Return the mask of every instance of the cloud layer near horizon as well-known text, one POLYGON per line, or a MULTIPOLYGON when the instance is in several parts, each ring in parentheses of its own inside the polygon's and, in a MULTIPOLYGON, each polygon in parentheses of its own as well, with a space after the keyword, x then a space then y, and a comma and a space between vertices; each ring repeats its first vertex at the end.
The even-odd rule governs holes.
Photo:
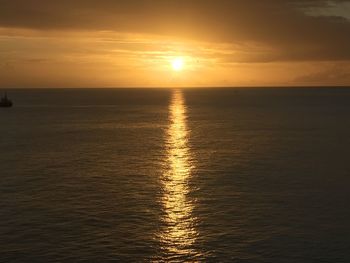
MULTIPOLYGON (((150 36, 185 41, 196 41, 200 43, 205 43, 218 52, 211 52, 211 57, 215 53, 216 61, 222 63, 284 63, 288 62, 299 63, 309 62, 313 63, 322 62, 347 64, 350 59, 350 20, 345 17, 346 11, 350 6, 350 1, 346 0, 327 1, 319 0, 252 0, 248 1, 240 0, 134 0, 123 1, 103 0, 62 0, 58 1, 36 0, 0 0, 0 36, 13 37, 19 36, 16 32, 28 30, 38 31, 45 35, 49 32, 90 32, 91 37, 98 32, 110 32, 110 34, 130 34, 150 36), (226 49, 221 49, 224 44, 226 49)), ((143 43, 143 50, 147 43, 143 43)))

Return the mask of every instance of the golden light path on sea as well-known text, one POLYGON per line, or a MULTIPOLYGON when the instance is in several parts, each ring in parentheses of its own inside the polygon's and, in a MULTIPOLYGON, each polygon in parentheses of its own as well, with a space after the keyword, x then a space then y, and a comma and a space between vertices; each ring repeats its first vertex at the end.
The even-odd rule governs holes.
POLYGON ((174 90, 169 110, 169 127, 167 131, 167 157, 168 167, 163 174, 162 183, 163 192, 162 201, 164 212, 164 219, 165 226, 160 236, 161 245, 167 257, 173 257, 181 259, 182 256, 191 256, 195 257, 198 253, 193 247, 197 239, 198 234, 196 228, 196 219, 193 215, 194 203, 187 197, 190 191, 189 180, 191 179, 193 166, 193 159, 191 155, 191 151, 188 144, 189 132, 187 125, 187 114, 183 94, 181 90, 174 90))

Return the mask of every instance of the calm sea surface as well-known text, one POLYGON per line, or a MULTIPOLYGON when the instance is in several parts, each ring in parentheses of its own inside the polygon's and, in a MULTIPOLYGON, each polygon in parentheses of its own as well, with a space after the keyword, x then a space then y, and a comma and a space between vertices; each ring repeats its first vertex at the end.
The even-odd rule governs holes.
POLYGON ((74 262, 81 261, 102 262, 109 261, 134 262, 350 262, 350 89, 327 88, 317 89, 261 89, 141 89, 11 90, 9 95, 15 102, 15 108, 0 110, 0 262, 74 262))

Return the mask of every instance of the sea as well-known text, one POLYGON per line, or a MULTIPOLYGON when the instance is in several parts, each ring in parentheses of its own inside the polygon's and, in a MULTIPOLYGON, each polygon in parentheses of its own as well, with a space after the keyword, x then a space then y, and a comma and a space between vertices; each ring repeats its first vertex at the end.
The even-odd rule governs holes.
POLYGON ((0 108, 0 262, 255 262, 333 262, 350 262, 350 88, 261 88, 137 89, 8 89, 8 95, 14 102, 14 108, 0 108))

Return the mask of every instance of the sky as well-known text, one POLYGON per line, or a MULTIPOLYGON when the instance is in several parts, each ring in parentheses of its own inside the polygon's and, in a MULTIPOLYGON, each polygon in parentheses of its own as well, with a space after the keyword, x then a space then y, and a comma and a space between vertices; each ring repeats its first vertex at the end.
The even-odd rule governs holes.
POLYGON ((0 88, 51 87, 217 87, 232 86, 350 86, 350 0, 209 0, 29 0, 0 0, 0 88), (185 63, 182 71, 174 71, 171 64, 178 57, 185 63))

